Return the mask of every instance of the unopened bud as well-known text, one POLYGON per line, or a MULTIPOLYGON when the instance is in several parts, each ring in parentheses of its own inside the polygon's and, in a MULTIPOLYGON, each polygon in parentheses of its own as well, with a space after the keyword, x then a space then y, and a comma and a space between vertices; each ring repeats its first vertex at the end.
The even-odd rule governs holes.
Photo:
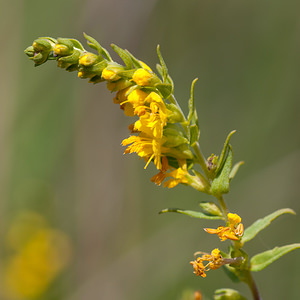
POLYGON ((209 214, 209 215, 216 216, 222 216, 222 213, 218 205, 213 202, 208 202, 204 201, 199 204, 203 211, 209 214))
POLYGON ((211 155, 207 160, 207 167, 208 171, 212 172, 216 169, 218 160, 218 156, 217 156, 213 154, 211 154, 211 155))
POLYGON ((231 289, 218 289, 220 290, 216 290, 214 296, 214 300, 247 300, 246 298, 241 295, 238 291, 231 289))
POLYGON ((57 38, 57 42, 54 48, 54 54, 61 56, 65 56, 70 55, 73 53, 74 49, 73 44, 70 40, 61 38, 59 38, 58 40, 57 38))
POLYGON ((95 54, 89 52, 81 56, 79 60, 79 64, 86 67, 93 65, 97 60, 100 57, 95 54))
POLYGON ((47 39, 43 38, 38 38, 40 39, 35 40, 32 45, 36 53, 37 52, 48 52, 52 51, 52 43, 50 43, 47 39))

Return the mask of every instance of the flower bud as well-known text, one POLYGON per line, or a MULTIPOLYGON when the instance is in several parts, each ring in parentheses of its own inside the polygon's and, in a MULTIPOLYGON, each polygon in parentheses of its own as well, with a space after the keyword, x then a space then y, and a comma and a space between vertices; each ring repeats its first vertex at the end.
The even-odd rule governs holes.
POLYGON ((204 201, 199 204, 203 211, 209 214, 209 215, 216 216, 222 216, 222 213, 219 207, 213 202, 208 202, 204 201))
POLYGON ((95 54, 89 52, 87 53, 86 53, 80 57, 79 62, 80 65, 87 67, 92 65, 96 62, 99 57, 95 54))
POLYGON ((28 46, 30 47, 27 47, 24 51, 25 54, 30 57, 33 57, 35 53, 33 46, 28 46))
POLYGON ((166 106, 169 112, 168 113, 168 122, 171 123, 179 123, 184 122, 185 119, 182 113, 178 107, 174 104, 170 104, 166 103, 166 106))
POLYGON ((57 38, 57 42, 54 48, 54 54, 58 55, 59 56, 65 56, 70 55, 73 53, 74 49, 73 44, 70 40, 66 39, 59 38, 58 40, 57 38))
POLYGON ((218 158, 219 157, 213 154, 211 154, 211 155, 207 160, 207 167, 208 171, 212 172, 216 170, 217 166, 218 158))
POLYGON ((52 43, 50 43, 47 39, 43 38, 38 38, 40 39, 35 40, 32 45, 36 53, 37 52, 48 52, 52 51, 52 43))
POLYGON ((240 294, 238 291, 231 289, 220 289, 215 291, 214 300, 246 300, 246 298, 241 295, 240 294))

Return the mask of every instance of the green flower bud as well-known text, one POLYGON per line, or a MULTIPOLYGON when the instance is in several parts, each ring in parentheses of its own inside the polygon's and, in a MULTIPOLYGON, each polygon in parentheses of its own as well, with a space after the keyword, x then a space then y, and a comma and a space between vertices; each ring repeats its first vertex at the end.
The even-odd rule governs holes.
POLYGON ((46 39, 44 38, 40 38, 36 40, 35 40, 32 45, 36 53, 37 52, 48 52, 48 53, 53 50, 53 44, 46 39))
POLYGON ((58 37, 57 42, 54 48, 54 54, 60 56, 65 56, 70 55, 73 53, 74 49, 73 44, 70 40, 61 38, 59 38, 58 37))
POLYGON ((34 46, 31 46, 27 47, 24 51, 25 54, 30 57, 33 57, 35 53, 35 51, 33 47, 34 46))
POLYGON ((168 122, 171 123, 180 123, 185 121, 185 119, 180 109, 174 104, 170 104, 166 103, 166 105, 167 109, 171 112, 168 115, 168 122))
POLYGON ((241 295, 240 294, 238 291, 231 289, 220 289, 215 291, 214 300, 247 300, 246 298, 241 295))
POLYGON ((211 155, 207 160, 207 167, 208 171, 212 172, 216 170, 217 166, 218 158, 219 157, 213 154, 211 154, 211 155))
POLYGON ((166 142, 164 144, 165 147, 177 147, 182 144, 188 144, 188 140, 184 137, 184 134, 180 131, 180 127, 175 125, 170 124, 166 124, 168 125, 164 127, 163 136, 167 138, 166 142))
POLYGON ((80 56, 79 60, 79 64, 86 67, 92 66, 94 63, 98 61, 99 57, 98 55, 88 52, 89 53, 85 53, 80 56))
POLYGON ((222 216, 222 213, 218 205, 213 202, 210 202, 204 201, 199 204, 202 210, 206 213, 213 216, 222 216))

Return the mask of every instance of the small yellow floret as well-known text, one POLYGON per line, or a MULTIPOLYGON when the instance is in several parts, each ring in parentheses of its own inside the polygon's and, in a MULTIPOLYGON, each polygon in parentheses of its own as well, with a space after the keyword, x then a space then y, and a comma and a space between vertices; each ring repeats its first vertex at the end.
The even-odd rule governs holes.
POLYGON ((102 72, 102 78, 106 80, 117 80, 121 78, 116 74, 117 73, 111 70, 108 70, 106 67, 102 72))
POLYGON ((132 77, 133 81, 138 85, 142 86, 146 86, 150 84, 152 76, 152 74, 150 74, 148 70, 141 68, 136 70, 132 77))

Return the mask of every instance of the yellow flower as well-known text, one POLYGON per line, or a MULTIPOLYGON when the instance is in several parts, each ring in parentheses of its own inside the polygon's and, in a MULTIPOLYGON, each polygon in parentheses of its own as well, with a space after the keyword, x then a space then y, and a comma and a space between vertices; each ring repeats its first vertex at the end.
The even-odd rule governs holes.
MULTIPOLYGON (((145 99, 149 95, 141 90, 137 89, 133 91, 128 95, 126 103, 127 102, 128 102, 132 104, 133 108, 135 108, 139 106, 143 106, 145 103, 145 99)), ((125 101, 122 103, 121 104, 125 103, 125 101)))
POLYGON ((219 268, 226 263, 221 254, 219 249, 214 249, 211 253, 211 254, 200 252, 198 253, 200 254, 204 254, 200 257, 199 257, 195 260, 190 262, 194 269, 194 272, 197 276, 206 277, 205 271, 206 272, 210 270, 215 270, 219 268), (203 264, 204 260, 205 261, 209 262, 205 265, 203 264))
POLYGON ((140 157, 145 159, 147 162, 145 168, 146 168, 151 161, 153 158, 154 160, 154 164, 156 165, 157 169, 161 169, 162 165, 161 162, 162 152, 167 150, 166 148, 162 147, 163 141, 163 139, 155 139, 151 136, 149 136, 145 134, 141 134, 138 136, 131 136, 128 138, 122 141, 122 145, 124 146, 128 146, 125 151, 124 154, 131 153, 137 153, 140 157))
POLYGON ((132 79, 137 85, 144 86, 150 85, 151 81, 151 80, 153 76, 148 70, 141 68, 135 71, 132 77, 132 79))
POLYGON ((204 228, 205 231, 211 234, 217 234, 221 240, 221 241, 225 241, 227 239, 238 241, 243 234, 244 230, 243 224, 241 222, 241 218, 236 214, 229 213, 227 216, 228 218, 228 226, 224 227, 225 226, 220 226, 216 229, 206 228, 204 228))

